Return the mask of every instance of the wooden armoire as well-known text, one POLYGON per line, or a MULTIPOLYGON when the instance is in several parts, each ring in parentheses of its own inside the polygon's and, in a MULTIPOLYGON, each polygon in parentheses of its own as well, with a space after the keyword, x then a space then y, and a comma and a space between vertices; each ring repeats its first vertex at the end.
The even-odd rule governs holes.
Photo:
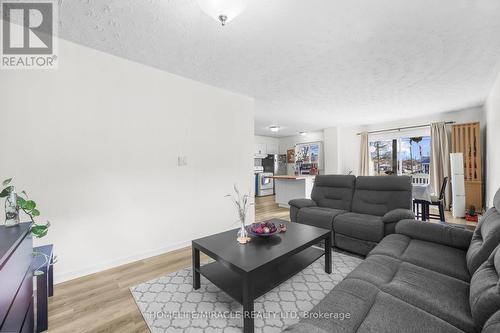
POLYGON ((473 207, 480 212, 484 208, 483 199, 483 183, 482 170, 481 147, 481 143, 480 122, 473 122, 475 123, 456 124, 452 126, 452 153, 463 153, 464 165, 465 192, 466 208, 468 209, 473 207))

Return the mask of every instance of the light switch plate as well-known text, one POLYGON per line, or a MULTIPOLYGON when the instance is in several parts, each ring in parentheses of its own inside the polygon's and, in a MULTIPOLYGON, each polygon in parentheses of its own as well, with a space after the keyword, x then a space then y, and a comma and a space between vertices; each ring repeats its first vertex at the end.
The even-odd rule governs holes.
POLYGON ((178 156, 178 166, 187 166, 187 156, 178 156))

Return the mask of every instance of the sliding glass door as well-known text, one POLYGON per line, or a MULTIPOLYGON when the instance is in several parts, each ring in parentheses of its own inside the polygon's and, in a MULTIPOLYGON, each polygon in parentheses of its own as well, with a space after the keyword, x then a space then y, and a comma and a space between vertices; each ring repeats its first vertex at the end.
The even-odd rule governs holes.
POLYGON ((397 140, 377 140, 369 142, 369 147, 371 162, 371 174, 376 175, 380 175, 393 174, 397 173, 397 150, 397 140))
POLYGON ((404 137, 400 138, 400 152, 399 154, 400 174, 408 174, 412 175, 414 179, 414 183, 427 184, 429 183, 430 164, 430 158, 431 140, 430 136, 417 136, 413 137, 404 137))
POLYGON ((370 167, 370 175, 386 175, 390 174, 405 175, 412 175, 415 183, 427 184, 429 182, 430 162, 430 155, 431 139, 427 130, 415 131, 408 133, 385 133, 382 135, 374 135, 369 137, 370 167))

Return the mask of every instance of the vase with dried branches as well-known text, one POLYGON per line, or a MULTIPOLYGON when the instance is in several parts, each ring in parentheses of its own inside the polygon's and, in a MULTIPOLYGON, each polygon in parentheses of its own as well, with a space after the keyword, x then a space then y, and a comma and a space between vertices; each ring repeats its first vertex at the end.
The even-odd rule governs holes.
POLYGON ((254 205, 250 200, 250 193, 241 194, 236 184, 233 186, 234 194, 229 194, 225 196, 228 197, 232 200, 237 210, 239 219, 240 227, 237 234, 237 240, 240 244, 244 244, 248 243, 251 239, 249 236, 245 226, 247 213, 250 206, 254 205))

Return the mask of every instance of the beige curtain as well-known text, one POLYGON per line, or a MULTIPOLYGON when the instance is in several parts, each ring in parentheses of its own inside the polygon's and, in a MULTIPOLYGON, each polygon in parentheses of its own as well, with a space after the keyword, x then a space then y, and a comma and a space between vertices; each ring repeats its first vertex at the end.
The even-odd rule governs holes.
MULTIPOLYGON (((431 148, 430 171, 430 178, 432 187, 438 196, 444 177, 448 177, 450 180, 450 156, 448 135, 446 129, 446 124, 443 122, 431 124, 431 148)), ((450 204, 450 187, 448 182, 445 195, 446 201, 446 205, 445 209, 448 209, 450 204)))
POLYGON ((368 176, 369 174, 369 155, 368 136, 368 132, 364 132, 360 134, 361 138, 360 155, 360 160, 359 175, 362 176, 368 176))

